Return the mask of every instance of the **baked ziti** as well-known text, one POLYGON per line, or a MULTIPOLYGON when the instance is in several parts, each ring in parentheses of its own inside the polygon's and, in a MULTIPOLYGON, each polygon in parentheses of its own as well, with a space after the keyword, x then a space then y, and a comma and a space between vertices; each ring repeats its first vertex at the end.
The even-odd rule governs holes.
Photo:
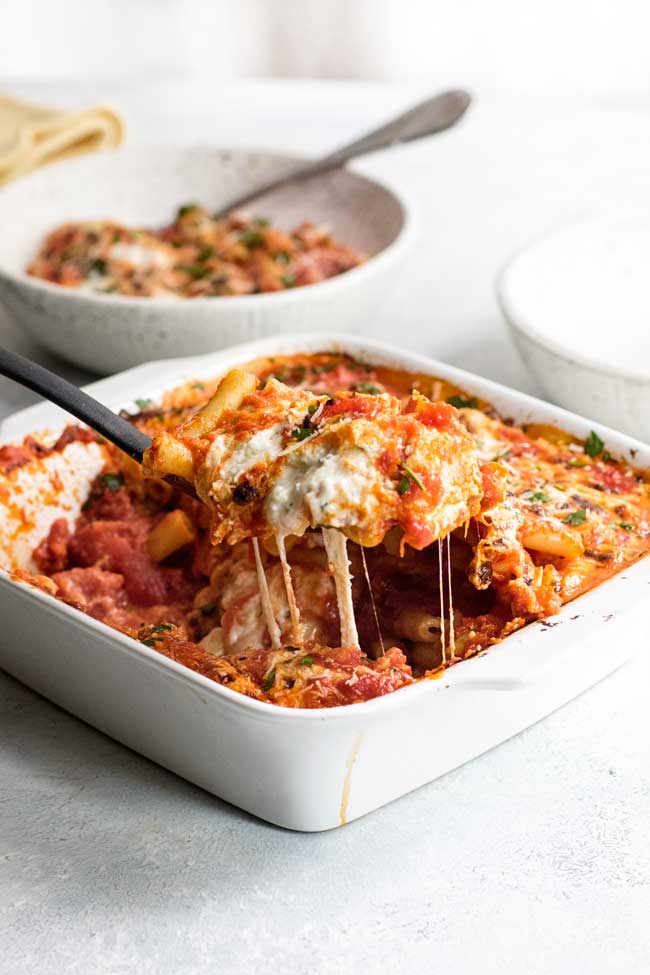
MULTIPOLYGON (((33 554, 33 571, 15 573, 62 600, 223 685, 257 699, 284 706, 316 708, 365 701, 430 676, 479 653, 533 620, 543 619, 650 550, 650 485, 645 473, 612 456, 595 432, 582 443, 552 426, 515 426, 486 403, 439 379, 361 363, 343 354, 320 353, 257 360, 217 381, 189 383, 165 395, 159 404, 140 399, 130 420, 154 439, 145 470, 107 443, 100 444, 106 465, 92 486, 78 518, 57 518, 33 554), (173 473, 196 485, 197 501, 164 478, 173 473)), ((0 498, 21 471, 96 434, 72 425, 52 444, 28 438, 20 445, 0 447, 0 498)))

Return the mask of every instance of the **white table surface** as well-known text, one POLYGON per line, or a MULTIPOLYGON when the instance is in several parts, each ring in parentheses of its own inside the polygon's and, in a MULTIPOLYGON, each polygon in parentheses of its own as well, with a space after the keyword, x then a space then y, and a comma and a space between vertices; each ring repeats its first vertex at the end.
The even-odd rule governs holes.
MULTIPOLYGON (((650 670, 646 632, 634 662, 554 715, 484 756, 374 814, 329 834, 302 835, 275 829, 193 787, 79 722, 4 675, 0 675, 0 974, 244 973, 250 975, 343 973, 568 975, 645 972, 650 968, 650 670)), ((507 255, 528 238, 564 219, 624 208, 650 210, 650 103, 644 100, 528 99, 484 97, 458 129, 429 142, 367 159, 361 167, 399 186, 416 206, 421 226, 420 251, 378 318, 358 330, 422 351, 529 391, 535 391, 505 334, 492 293, 495 274, 507 255)), ((133 141, 275 147, 311 151, 335 145, 423 94, 422 89, 354 83, 158 83, 138 87, 14 86, 15 94, 71 105, 109 98, 124 108, 133 141)), ((0 341, 56 367, 77 382, 88 377, 40 352, 0 314, 0 341)), ((32 401, 32 396, 0 379, 0 417, 32 401)))

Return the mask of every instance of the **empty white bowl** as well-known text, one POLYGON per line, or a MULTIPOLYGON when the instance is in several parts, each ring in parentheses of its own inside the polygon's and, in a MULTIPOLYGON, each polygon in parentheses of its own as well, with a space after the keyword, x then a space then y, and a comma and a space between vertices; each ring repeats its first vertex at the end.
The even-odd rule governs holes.
POLYGON ((548 398, 577 413, 587 416, 650 443, 650 221, 619 217, 581 221, 548 234, 519 251, 506 266, 496 283, 499 301, 521 355, 548 398))
POLYGON ((191 299, 167 298, 148 299, 83 293, 29 277, 24 271, 46 232, 66 221, 110 218, 130 226, 161 226, 172 219, 178 206, 193 200, 216 209, 249 189, 292 170, 298 158, 262 152, 205 148, 136 147, 61 163, 43 169, 0 190, 0 300, 18 325, 44 346, 77 364, 101 373, 119 371, 148 360, 205 353, 236 343, 284 333, 360 328, 396 281, 397 268, 412 237, 412 226, 404 204, 389 188, 350 170, 341 170, 303 182, 299 190, 286 190, 255 206, 255 211, 287 230, 306 220, 327 224, 338 240, 365 251, 370 257, 364 265, 322 283, 274 293, 191 299))

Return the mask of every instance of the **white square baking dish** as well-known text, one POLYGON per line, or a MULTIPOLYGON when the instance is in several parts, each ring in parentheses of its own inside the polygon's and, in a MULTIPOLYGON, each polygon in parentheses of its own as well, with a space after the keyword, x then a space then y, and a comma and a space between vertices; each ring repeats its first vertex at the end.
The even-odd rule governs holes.
MULTIPOLYGON (((369 702, 323 710, 292 710, 253 700, 214 683, 124 635, 0 571, 0 666, 18 679, 110 736, 229 802, 282 827, 306 831, 328 830, 369 812, 477 756, 550 713, 617 668, 643 643, 648 630, 646 602, 650 580, 650 560, 645 558, 563 608, 551 621, 528 625, 485 654, 458 664, 437 680, 425 680, 369 702)), ((88 386, 89 391, 114 409, 132 405, 135 397, 155 397, 189 378, 208 378, 259 356, 329 350, 346 351, 365 360, 447 378, 470 393, 483 397, 516 421, 553 423, 582 438, 595 428, 613 454, 631 458, 636 466, 650 466, 650 447, 537 400, 439 362, 368 340, 311 335, 260 341, 207 356, 151 363, 88 386)), ((99 462, 92 445, 69 444, 56 471, 56 501, 38 511, 26 477, 13 501, 23 520, 20 544, 6 511, 0 513, 0 565, 26 567, 31 549, 47 532, 54 517, 78 511, 99 462)), ((41 404, 9 417, 0 429, 2 443, 20 440, 27 433, 63 427, 66 414, 49 404, 41 404)))

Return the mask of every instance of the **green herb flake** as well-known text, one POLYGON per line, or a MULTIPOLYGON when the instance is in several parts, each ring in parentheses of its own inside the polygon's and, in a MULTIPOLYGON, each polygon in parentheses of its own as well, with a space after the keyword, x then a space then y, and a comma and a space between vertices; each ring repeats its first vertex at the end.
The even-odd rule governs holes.
POLYGON ((316 412, 317 406, 314 404, 310 404, 307 409, 307 412, 311 415, 316 412))
POLYGON ((136 405, 142 410, 146 409, 153 401, 149 398, 139 398, 135 400, 136 405))
POLYGON ((202 247, 197 256, 197 260, 201 262, 205 261, 213 257, 215 252, 213 245, 207 245, 202 247))
POLYGON ((336 359, 313 367, 314 374, 328 373, 336 368, 340 360, 336 359))
POLYGON ((108 266, 106 261, 102 258, 97 257, 93 260, 90 265, 90 271, 97 274, 101 275, 105 275, 107 271, 108 266))
POLYGON ((122 474, 118 473, 106 473, 100 476, 100 483, 107 489, 111 491, 116 491, 124 485, 124 478, 122 474))
POLYGON ((199 205, 196 203, 189 203, 179 207, 177 211, 177 220, 179 220, 193 211, 199 209, 199 205))
POLYGON ((239 238, 240 242, 250 249, 255 249, 264 246, 264 236, 259 230, 249 227, 242 231, 239 238))
POLYGON ((296 283, 296 274, 284 274, 281 279, 283 286, 288 289, 295 287, 296 283))
POLYGON ((542 489, 540 489, 535 491, 531 490, 523 492, 522 497, 526 500, 533 502, 547 503, 550 499, 547 493, 542 489))
POLYGON ((411 483, 409 477, 403 476, 399 482, 397 488, 398 494, 403 495, 408 491, 411 483))
POLYGON ((368 382, 363 382, 356 384, 355 389, 358 392, 364 393, 372 395, 377 395, 382 393, 382 389, 378 386, 372 383, 368 382))
POLYGON ((158 642, 156 638, 148 638, 141 641, 144 645, 153 648, 155 648, 157 642, 158 642))
POLYGON ((293 429, 291 435, 296 441, 301 442, 311 436, 314 432, 311 428, 307 427, 301 427, 293 429))
POLYGON ((216 602, 209 602, 200 606, 199 609, 200 613, 204 616, 208 616, 215 612, 216 606, 216 602))
POLYGON ((151 634, 162 632, 169 631, 173 628, 171 624, 162 623, 152 627, 151 634))
POLYGON ((275 682, 276 672, 274 667, 267 675, 264 679, 262 686, 262 690, 267 693, 273 686, 275 682))
POLYGON ((577 526, 585 523, 587 514, 586 509, 582 508, 568 514, 565 518, 562 519, 564 523, 574 526, 577 526))
POLYGON ((299 661, 300 664, 306 666, 311 666, 313 663, 313 656, 308 654, 301 658, 299 661))
POLYGON ((191 388, 203 391, 205 390, 205 385, 201 382, 194 382, 196 383, 192 383, 191 388))
POLYGON ((628 522, 619 522, 616 526, 627 531, 634 531, 635 527, 632 523, 628 522))
POLYGON ((271 226, 271 222, 269 218, 261 217, 256 217, 253 222, 256 226, 262 229, 266 229, 271 226))
POLYGON ((424 484, 421 479, 419 475, 414 472, 406 463, 402 462, 399 466, 410 479, 422 490, 426 490, 424 484))
POLYGON ((453 395, 447 399, 447 403, 459 409, 465 408, 474 409, 478 409, 478 401, 475 397, 467 398, 461 395, 453 395))
POLYGON ((280 251, 275 254, 274 258, 276 262, 283 265, 287 265, 291 258, 289 252, 285 251, 280 251))
POLYGON ((588 466, 587 464, 581 461, 576 460, 572 460, 568 462, 568 466, 572 468, 583 468, 588 466))
POLYGON ((585 453, 594 458, 603 452, 604 447, 604 443, 600 437, 592 430, 584 443, 583 448, 585 453))
POLYGON ((199 280, 209 276, 211 272, 210 268, 204 266, 199 264, 195 264, 191 265, 176 265, 175 270, 180 271, 188 275, 193 280, 199 280))

